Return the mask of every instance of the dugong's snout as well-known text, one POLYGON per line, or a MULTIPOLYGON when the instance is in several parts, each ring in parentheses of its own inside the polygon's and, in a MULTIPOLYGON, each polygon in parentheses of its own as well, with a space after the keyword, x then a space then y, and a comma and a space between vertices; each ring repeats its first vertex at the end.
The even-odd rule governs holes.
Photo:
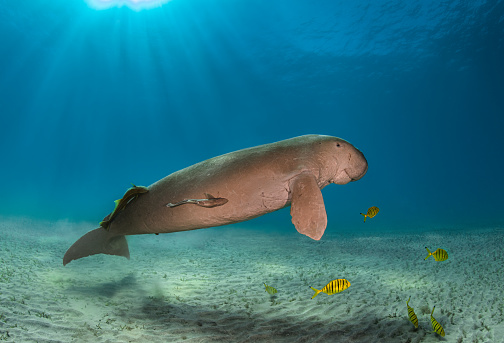
POLYGON ((368 168, 368 164, 366 159, 361 151, 350 144, 349 143, 348 149, 346 152, 347 156, 341 166, 340 173, 340 178, 343 184, 349 182, 356 181, 362 178, 366 173, 368 168), (345 177, 347 182, 344 182, 345 177))
POLYGON ((347 183, 361 179, 366 173, 368 168, 368 164, 366 159, 361 151, 348 142, 338 139, 336 146, 338 153, 334 155, 336 158, 337 172, 330 182, 341 185, 347 184, 347 183))
POLYGON ((347 167, 345 170, 348 176, 350 177, 351 181, 356 181, 362 178, 366 173, 368 168, 368 164, 366 159, 363 153, 359 149, 355 148, 350 154, 349 162, 347 167))

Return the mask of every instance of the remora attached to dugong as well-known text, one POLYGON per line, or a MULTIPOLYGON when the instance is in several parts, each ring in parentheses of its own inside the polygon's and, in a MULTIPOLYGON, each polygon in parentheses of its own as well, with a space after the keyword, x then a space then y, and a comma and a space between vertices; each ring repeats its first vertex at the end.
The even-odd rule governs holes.
POLYGON ((241 222, 278 210, 290 205, 292 221, 298 231, 316 240, 321 238, 328 223, 321 189, 331 183, 342 185, 358 180, 366 173, 368 166, 364 155, 347 141, 336 137, 320 135, 306 135, 269 144, 248 148, 212 158, 173 173, 145 188, 133 197, 126 199, 120 211, 106 217, 103 222, 107 224, 89 232, 74 243, 65 254, 63 260, 64 265, 73 260, 100 253, 130 257, 125 235, 168 233, 212 227, 241 222))

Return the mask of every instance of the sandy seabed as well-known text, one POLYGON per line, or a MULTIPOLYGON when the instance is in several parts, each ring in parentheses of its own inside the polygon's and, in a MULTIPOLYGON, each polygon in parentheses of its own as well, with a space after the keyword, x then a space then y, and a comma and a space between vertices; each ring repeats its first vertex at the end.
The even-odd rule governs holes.
POLYGON ((95 226, 91 223, 41 222, 19 218, 3 218, 0 222, 0 341, 15 342, 479 342, 504 342, 504 230, 500 228, 465 230, 435 230, 418 233, 330 233, 330 227, 321 241, 312 241, 294 231, 290 234, 225 227, 170 234, 128 237, 131 260, 116 256, 98 255, 74 261, 63 268, 62 255, 75 240, 95 226), (335 295, 319 294, 313 301, 310 286, 320 289, 335 278, 345 278, 351 282, 351 288, 335 295), (446 249, 451 257, 445 262, 436 262, 432 257, 425 261, 426 245, 433 251, 439 247, 446 249), (434 318, 445 328, 446 336, 442 337, 432 332, 430 313, 435 304, 434 318), (406 304, 408 296, 419 320, 418 330, 408 319, 406 304), (263 282, 276 288, 279 292, 273 296, 265 292, 263 282))

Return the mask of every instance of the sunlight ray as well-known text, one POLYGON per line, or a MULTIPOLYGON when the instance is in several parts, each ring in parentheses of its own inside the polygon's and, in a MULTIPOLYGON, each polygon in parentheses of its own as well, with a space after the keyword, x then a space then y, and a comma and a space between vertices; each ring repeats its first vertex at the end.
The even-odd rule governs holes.
POLYGON ((139 11, 145 9, 149 9, 153 8, 160 7, 171 0, 85 0, 91 8, 98 10, 102 10, 107 9, 114 7, 119 7, 126 6, 136 11, 139 11))

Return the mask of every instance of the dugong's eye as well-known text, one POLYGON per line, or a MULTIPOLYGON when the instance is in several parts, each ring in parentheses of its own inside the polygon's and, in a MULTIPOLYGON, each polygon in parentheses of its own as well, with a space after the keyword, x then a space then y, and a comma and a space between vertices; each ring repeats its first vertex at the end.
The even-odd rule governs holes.
POLYGON ((341 146, 340 143, 337 143, 336 146, 339 147, 341 146))

